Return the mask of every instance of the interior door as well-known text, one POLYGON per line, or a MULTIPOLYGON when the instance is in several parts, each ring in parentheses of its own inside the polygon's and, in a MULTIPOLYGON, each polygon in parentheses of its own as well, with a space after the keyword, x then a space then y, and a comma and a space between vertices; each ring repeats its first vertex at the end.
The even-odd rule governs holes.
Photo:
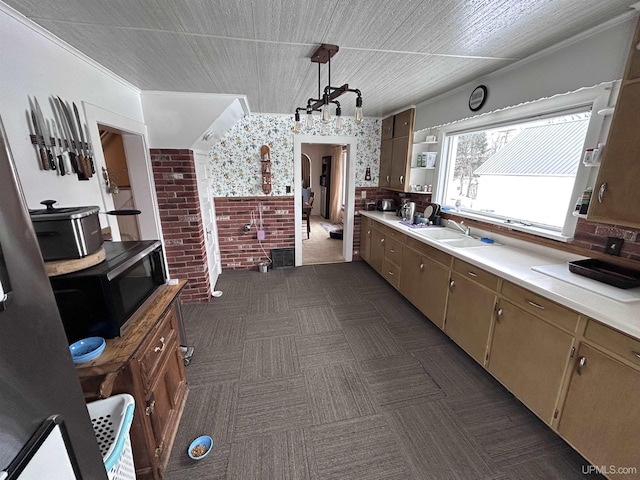
POLYGON ((221 272, 221 267, 220 254, 213 196, 211 191, 210 182, 207 166, 209 158, 207 154, 203 152, 194 151, 199 198, 200 202, 203 226, 205 233, 205 244, 206 248, 211 292, 213 294, 218 277, 221 272))

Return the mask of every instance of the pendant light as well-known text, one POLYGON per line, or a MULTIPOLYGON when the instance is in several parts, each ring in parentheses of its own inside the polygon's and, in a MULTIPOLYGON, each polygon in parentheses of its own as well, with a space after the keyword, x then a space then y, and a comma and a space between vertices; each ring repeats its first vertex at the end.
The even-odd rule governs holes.
POLYGON ((356 94, 356 105, 354 119, 356 124, 360 124, 363 119, 362 102, 362 96, 360 90, 356 89, 350 89, 348 84, 345 84, 340 87, 335 87, 331 86, 331 57, 337 53, 339 49, 338 45, 322 44, 311 57, 311 63, 318 63, 318 98, 310 98, 308 99, 306 108, 302 107, 297 108, 295 112, 295 122, 293 130, 295 133, 299 133, 302 126, 300 122, 300 110, 306 110, 306 129, 311 131, 314 127, 313 111, 317 111, 321 113, 321 118, 324 125, 331 122, 330 104, 336 104, 335 124, 334 126, 336 131, 340 131, 343 123, 341 115, 341 109, 340 104, 336 99, 346 92, 352 92, 356 94), (321 64, 328 63, 328 85, 325 87, 321 96, 320 81, 320 76, 321 64))

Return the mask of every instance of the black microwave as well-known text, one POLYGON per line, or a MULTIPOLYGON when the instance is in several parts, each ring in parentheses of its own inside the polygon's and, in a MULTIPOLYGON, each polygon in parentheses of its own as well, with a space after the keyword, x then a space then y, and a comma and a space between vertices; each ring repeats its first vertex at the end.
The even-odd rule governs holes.
POLYGON ((103 244, 106 257, 104 261, 92 267, 76 272, 49 278, 68 340, 71 343, 83 338, 98 336, 106 338, 113 338, 121 335, 132 315, 159 286, 165 283, 166 275, 161 243, 157 240, 149 241, 107 242, 103 244))

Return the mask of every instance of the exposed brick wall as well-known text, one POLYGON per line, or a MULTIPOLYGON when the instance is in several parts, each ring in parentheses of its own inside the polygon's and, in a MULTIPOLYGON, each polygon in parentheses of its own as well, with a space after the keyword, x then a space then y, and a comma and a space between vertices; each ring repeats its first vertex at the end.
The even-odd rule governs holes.
POLYGON ((251 225, 251 230, 247 234, 243 229, 244 225, 252 223, 251 212, 253 212, 257 224, 259 217, 259 204, 263 209, 262 216, 266 239, 261 242, 268 256, 272 248, 291 248, 295 247, 294 196, 276 197, 214 197, 222 270, 250 269, 257 270, 257 264, 267 259, 257 239, 257 225, 251 225))
POLYGON ((180 300, 184 303, 208 302, 210 295, 210 285, 206 247, 197 187, 194 157, 192 150, 179 149, 151 149, 150 151, 167 259, 170 277, 189 280, 187 285, 180 296, 180 300))
POLYGON ((588 251, 585 255, 589 256, 596 252, 604 252, 608 236, 609 237, 623 238, 624 242, 622 247, 620 259, 627 259, 638 263, 633 267, 637 268, 640 267, 640 229, 609 224, 605 224, 592 222, 579 218, 574 239, 570 244, 575 247, 584 249, 588 251))

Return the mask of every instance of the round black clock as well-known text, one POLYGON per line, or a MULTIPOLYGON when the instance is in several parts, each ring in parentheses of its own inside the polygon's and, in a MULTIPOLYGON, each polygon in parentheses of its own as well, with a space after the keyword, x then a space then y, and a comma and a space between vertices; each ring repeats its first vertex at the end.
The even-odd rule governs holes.
POLYGON ((474 89, 472 93, 469 98, 469 102, 468 104, 471 111, 478 111, 485 104, 487 97, 488 93, 487 86, 481 85, 474 89))

